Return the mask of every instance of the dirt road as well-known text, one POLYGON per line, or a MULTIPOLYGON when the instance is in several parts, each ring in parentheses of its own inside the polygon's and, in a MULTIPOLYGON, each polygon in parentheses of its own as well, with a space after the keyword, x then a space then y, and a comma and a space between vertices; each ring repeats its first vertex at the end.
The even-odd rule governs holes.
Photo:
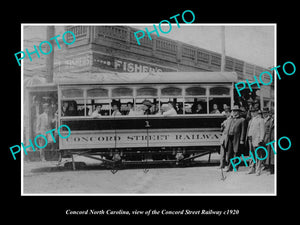
MULTIPOLYGON (((216 165, 199 167, 173 168, 154 168, 145 173, 143 169, 129 169, 119 170, 116 174, 112 174, 110 170, 96 169, 92 167, 74 171, 56 167, 56 162, 24 162, 24 194, 35 194, 39 193, 44 194, 274 194, 274 175, 270 175, 266 172, 262 173, 260 177, 254 174, 246 175, 247 167, 240 167, 239 172, 234 172, 224 173, 226 179, 222 180, 221 170, 216 165)), ((212 157, 212 162, 216 162, 218 155, 212 157)))

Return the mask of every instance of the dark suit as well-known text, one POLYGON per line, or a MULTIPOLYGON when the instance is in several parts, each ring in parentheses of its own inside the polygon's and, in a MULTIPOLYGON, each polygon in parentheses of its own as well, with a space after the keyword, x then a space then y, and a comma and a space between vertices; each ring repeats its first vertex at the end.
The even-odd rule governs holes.
POLYGON ((220 167, 223 168, 228 165, 228 162, 226 156, 227 149, 228 143, 228 128, 229 128, 228 124, 231 120, 231 117, 229 117, 224 121, 222 122, 221 127, 222 134, 220 142, 220 167))
MULTIPOLYGON (((268 117, 265 121, 265 128, 264 143, 266 144, 274 140, 274 120, 270 117, 268 117)), ((268 152, 268 156, 266 160, 264 160, 264 163, 266 163, 270 165, 273 160, 274 162, 274 154, 273 150, 272 150, 270 145, 268 145, 267 148, 268 152)))
POLYGON ((265 119, 265 129, 264 142, 267 143, 271 141, 274 141, 272 140, 271 139, 271 130, 273 125, 274 127, 273 120, 271 117, 268 117, 266 121, 265 119))
POLYGON ((245 139, 245 130, 246 132, 245 125, 245 119, 239 116, 238 117, 230 119, 230 120, 228 123, 229 128, 228 129, 228 136, 227 151, 226 160, 229 164, 229 168, 231 169, 232 168, 232 164, 230 163, 230 159, 236 157, 240 152, 239 153, 240 142, 243 141, 244 143, 245 139))

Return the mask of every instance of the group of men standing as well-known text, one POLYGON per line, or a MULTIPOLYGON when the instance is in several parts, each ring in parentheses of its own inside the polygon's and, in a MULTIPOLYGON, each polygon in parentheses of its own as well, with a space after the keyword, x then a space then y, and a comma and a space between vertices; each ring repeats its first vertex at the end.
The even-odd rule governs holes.
MULTIPOLYGON (((238 105, 234 105, 230 112, 227 113, 227 119, 221 124, 222 133, 220 155, 221 153, 220 168, 225 168, 226 173, 234 169, 229 159, 240 156, 242 151, 246 148, 251 152, 253 156, 260 158, 265 158, 265 152, 259 148, 256 155, 254 151, 259 146, 263 146, 267 143, 274 140, 274 123, 273 114, 266 106, 261 113, 259 107, 251 107, 248 114, 242 117, 241 110, 238 105)), ((264 169, 269 169, 272 174, 274 169, 271 165, 271 158, 272 152, 269 145, 268 148, 268 159, 263 161, 256 158, 255 161, 251 160, 247 174, 255 173, 259 176, 264 169)))

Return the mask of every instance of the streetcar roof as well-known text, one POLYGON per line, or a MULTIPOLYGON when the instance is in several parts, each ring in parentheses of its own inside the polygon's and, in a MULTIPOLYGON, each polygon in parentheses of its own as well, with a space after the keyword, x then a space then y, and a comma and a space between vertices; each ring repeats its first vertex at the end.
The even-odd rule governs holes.
POLYGON ((236 82, 238 78, 236 72, 166 72, 144 73, 117 73, 113 72, 99 73, 86 72, 84 73, 80 73, 80 78, 78 78, 78 72, 75 77, 74 73, 63 73, 58 77, 55 78, 54 82, 58 84, 115 84, 119 84, 158 83, 229 83, 236 82))

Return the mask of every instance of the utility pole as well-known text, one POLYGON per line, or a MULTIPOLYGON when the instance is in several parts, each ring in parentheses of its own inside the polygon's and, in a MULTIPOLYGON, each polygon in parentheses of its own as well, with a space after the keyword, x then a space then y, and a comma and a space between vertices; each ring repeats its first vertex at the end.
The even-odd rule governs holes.
MULTIPOLYGON (((46 74, 48 84, 53 82, 53 77, 54 59, 54 39, 52 40, 49 39, 55 36, 55 27, 53 26, 47 26, 47 29, 46 40, 50 42, 52 46, 52 50, 50 54, 46 57, 46 74)), ((49 52, 50 51, 50 47, 51 46, 47 45, 47 51, 45 52, 49 52)))
POLYGON ((224 72, 225 68, 225 26, 221 26, 221 48, 222 52, 221 61, 221 72, 224 72))

